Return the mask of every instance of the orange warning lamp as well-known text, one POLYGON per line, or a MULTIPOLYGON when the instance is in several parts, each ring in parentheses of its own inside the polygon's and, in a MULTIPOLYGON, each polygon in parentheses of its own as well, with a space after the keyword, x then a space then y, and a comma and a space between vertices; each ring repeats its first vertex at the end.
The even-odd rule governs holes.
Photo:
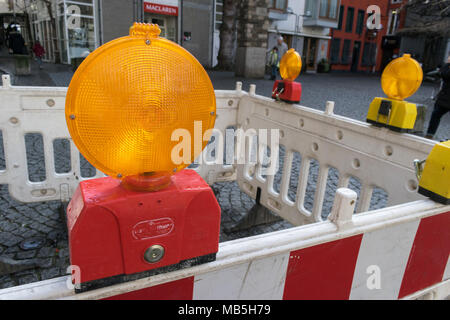
POLYGON ((281 76, 284 80, 288 80, 293 81, 298 77, 301 71, 302 66, 302 62, 301 57, 298 52, 291 48, 285 53, 280 61, 280 72, 281 76))
POLYGON ((402 57, 395 59, 388 64, 383 72, 381 79, 381 85, 384 92, 389 98, 378 97, 373 100, 369 108, 366 121, 376 126, 385 127, 398 132, 410 132, 414 127, 417 115, 417 108, 415 104, 403 100, 414 94, 419 88, 422 82, 423 76, 423 72, 421 67, 417 61, 412 58, 410 54, 404 54, 402 57))
POLYGON ((414 59, 412 59, 410 54, 404 54, 402 57, 395 59, 390 63, 386 67, 382 74, 381 83, 383 91, 390 99, 403 100, 411 96, 420 88, 423 78, 423 72, 419 63, 414 59))
MULTIPOLYGON (((167 184, 173 172, 185 168, 189 163, 175 165, 171 158, 171 151, 178 142, 171 139, 172 133, 175 129, 186 129, 194 138, 194 121, 201 121, 202 137, 205 131, 214 127, 216 107, 215 95, 212 84, 204 68, 190 53, 180 46, 166 39, 159 37, 160 30, 157 25, 135 23, 130 29, 130 35, 111 41, 97 49, 86 58, 74 74, 67 93, 66 104, 66 119, 69 131, 74 142, 80 151, 93 166, 108 175, 122 179, 138 188, 157 189, 167 184)), ((200 154, 200 148, 194 148, 194 139, 191 139, 191 163, 200 154)), ((202 142, 202 149, 206 146, 207 140, 202 142)))
POLYGON ((298 52, 291 48, 284 54, 280 61, 280 74, 283 80, 279 80, 275 81, 273 88, 272 97, 277 100, 281 100, 290 103, 299 103, 301 98, 301 83, 293 81, 299 76, 302 66, 302 62, 301 57, 298 52))
POLYGON ((220 209, 212 189, 194 170, 182 170, 198 156, 206 145, 216 118, 216 102, 213 87, 207 73, 196 59, 182 47, 159 36, 160 30, 157 25, 135 23, 130 29, 130 35, 108 42, 90 54, 78 68, 71 81, 66 98, 66 122, 74 143, 90 163, 110 177, 81 181, 67 208, 67 217, 71 264, 80 268, 76 291, 80 292, 215 260, 218 249, 220 226, 220 209), (174 135, 184 138, 190 135, 190 155, 183 154, 183 163, 172 160, 172 154, 183 141, 173 140, 175 129, 188 134, 174 135), (195 145, 195 137, 201 135, 201 146, 195 145))

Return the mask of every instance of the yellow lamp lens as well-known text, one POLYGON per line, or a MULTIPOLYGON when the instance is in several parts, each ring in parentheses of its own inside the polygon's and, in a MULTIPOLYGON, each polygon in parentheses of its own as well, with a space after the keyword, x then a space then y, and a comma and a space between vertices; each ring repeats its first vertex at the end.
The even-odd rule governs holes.
MULTIPOLYGON (((201 135, 215 126, 216 102, 213 86, 206 72, 199 62, 185 49, 166 39, 159 37, 160 30, 157 25, 135 23, 130 29, 130 35, 108 42, 91 53, 78 68, 73 77, 67 92, 65 116, 70 134, 78 149, 93 166, 110 176, 123 177, 152 172, 172 172, 186 167, 189 163, 174 164, 171 158, 171 151, 180 141, 172 141, 172 133, 176 128, 190 133, 190 155, 191 163, 202 151, 194 147, 194 124, 199 135, 199 124, 201 124, 201 135)), ((202 140, 202 150, 208 142, 202 140)))
POLYGON ((302 65, 302 61, 300 55, 292 48, 285 53, 281 59, 280 64, 280 71, 281 77, 285 80, 289 80, 293 81, 297 78, 301 71, 302 65))
POLYGON ((404 54, 403 56, 392 61, 388 64, 383 73, 381 80, 382 88, 386 95, 391 99, 402 100, 414 94, 419 88, 423 79, 423 72, 419 63, 408 54, 404 54))

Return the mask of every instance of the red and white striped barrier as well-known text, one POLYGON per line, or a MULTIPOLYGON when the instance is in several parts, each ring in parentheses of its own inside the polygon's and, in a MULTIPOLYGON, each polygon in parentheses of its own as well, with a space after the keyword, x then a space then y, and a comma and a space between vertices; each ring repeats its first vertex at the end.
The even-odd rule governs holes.
POLYGON ((110 297, 106 299, 287 299, 394 299, 401 298, 450 278, 449 254, 450 250, 450 212, 441 214, 329 242, 283 254, 260 259, 223 269, 185 278, 155 286, 110 297), (379 275, 380 280, 378 285, 376 279, 379 275))
POLYGON ((335 202, 330 220, 262 235, 221 243, 216 261, 209 263, 78 294, 66 286, 70 278, 66 277, 0 290, 0 299, 218 299, 222 300, 237 299, 392 299, 429 297, 439 299, 450 296, 450 206, 444 206, 429 200, 423 200, 375 211, 353 215, 354 203, 349 200, 356 196, 338 190, 338 198, 335 202))

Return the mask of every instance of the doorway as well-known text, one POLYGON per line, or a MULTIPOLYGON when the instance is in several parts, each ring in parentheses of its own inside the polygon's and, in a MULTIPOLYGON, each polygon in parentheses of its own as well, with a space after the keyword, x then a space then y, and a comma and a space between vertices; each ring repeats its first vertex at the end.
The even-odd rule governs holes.
POLYGON ((309 71, 315 71, 316 69, 317 46, 317 39, 315 38, 305 38, 304 42, 303 53, 303 57, 305 58, 306 68, 309 71))
POLYGON ((172 41, 175 42, 177 41, 176 23, 176 19, 175 17, 157 14, 150 14, 146 13, 145 16, 145 22, 148 23, 157 24, 159 27, 161 31, 160 36, 172 41))
POLYGON ((355 41, 353 50, 352 59, 351 70, 352 72, 356 72, 358 71, 359 61, 360 56, 361 42, 359 41, 355 41))

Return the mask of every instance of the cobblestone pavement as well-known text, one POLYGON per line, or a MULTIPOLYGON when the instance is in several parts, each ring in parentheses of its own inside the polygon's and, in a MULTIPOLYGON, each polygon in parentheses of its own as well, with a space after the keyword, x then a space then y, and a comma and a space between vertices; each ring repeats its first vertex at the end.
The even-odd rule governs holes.
MULTIPOLYGON (((66 268, 69 264, 67 234, 59 212, 60 202, 56 201, 27 204, 20 203, 9 197, 7 185, 0 185, 0 264, 3 259, 13 259, 26 270, 2 275, 0 267, 0 288, 8 287, 51 278, 66 274, 66 268), (37 245, 38 249, 32 249, 33 245, 37 245)), ((303 88, 302 105, 324 110, 326 100, 336 101, 335 113, 364 121, 368 106, 373 97, 382 94, 379 84, 379 77, 365 75, 343 74, 311 75, 301 76, 303 88)), ((228 183, 216 183, 213 188, 222 210, 222 227, 228 227, 238 222, 253 206, 256 202, 241 191, 235 182, 228 183)), ((209 72, 215 89, 233 89, 236 81, 243 81, 245 91, 251 82, 257 85, 256 93, 268 96, 271 92, 273 82, 266 80, 252 80, 235 78, 232 73, 220 72, 209 72)), ((38 135, 29 134, 26 138, 27 158, 30 164, 30 181, 42 181, 45 177, 45 168, 43 167, 42 142, 38 135)), ((72 74, 67 66, 54 66, 46 64, 43 71, 36 71, 43 74, 40 85, 59 86, 67 86, 72 74)), ((292 227, 291 223, 280 221, 267 225, 259 225, 248 230, 229 233, 221 232, 220 242, 292 227)), ((338 172, 331 168, 327 182, 326 195, 322 214, 324 218, 331 208, 338 179, 338 172)), ((55 142, 57 172, 65 172, 69 170, 67 159, 69 155, 67 143, 62 140, 55 142)), ((315 182, 317 181, 318 165, 313 161, 311 165, 306 194, 305 207, 311 210, 314 199, 315 182)), ((300 155, 295 153, 288 197, 294 198, 297 185, 297 180, 301 159, 300 155)), ((430 104, 432 85, 426 84, 409 100, 420 103, 430 104)), ((375 190, 372 200, 371 209, 383 207, 388 199, 383 190, 375 190)), ((442 123, 437 135, 438 139, 449 138, 450 128, 450 113, 442 119, 442 123)), ((82 161, 82 176, 89 176, 93 174, 93 170, 89 163, 82 161)), ((16 85, 30 85, 30 79, 25 77, 15 77, 12 83, 16 85)), ((0 170, 5 168, 1 130, 0 132, 0 170)), ((360 185, 358 179, 351 179, 349 187, 359 193, 360 185)), ((275 190, 279 189, 281 174, 275 176, 275 190)), ((283 168, 284 150, 280 148, 280 168, 283 168)))

